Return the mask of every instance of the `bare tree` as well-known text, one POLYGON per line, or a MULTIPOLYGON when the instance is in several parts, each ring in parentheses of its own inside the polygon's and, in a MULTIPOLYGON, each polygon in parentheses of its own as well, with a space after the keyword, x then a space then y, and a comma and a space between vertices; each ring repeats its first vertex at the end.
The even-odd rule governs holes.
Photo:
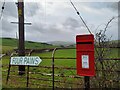
POLYGON ((99 82, 99 87, 103 87, 101 88, 106 87, 104 88, 111 86, 107 83, 110 83, 110 81, 107 81, 109 77, 111 79, 113 75, 112 74, 114 73, 109 72, 111 69, 112 71, 113 66, 117 65, 116 64, 116 61, 114 64, 113 62, 104 60, 106 58, 108 58, 111 52, 112 51, 110 47, 114 45, 112 45, 113 43, 111 41, 112 36, 108 38, 106 34, 106 32, 107 32, 110 25, 113 20, 117 18, 116 17, 112 17, 106 24, 105 27, 95 34, 95 48, 96 54, 95 52, 96 58, 96 68, 97 70, 101 70, 102 71, 101 73, 97 73, 97 77, 96 78, 100 80, 98 80, 99 82), (108 71, 109 73, 109 74, 108 76, 108 71))
POLYGON ((96 52, 97 52, 97 57, 98 57, 98 59, 101 62, 106 55, 106 54, 108 54, 108 52, 110 52, 110 49, 109 48, 105 49, 106 47, 109 47, 111 43, 110 42, 112 36, 110 38, 107 38, 106 32, 110 23, 115 19, 115 17, 112 17, 107 23, 103 30, 101 30, 99 32, 95 34, 95 45, 96 45, 96 47, 100 47, 100 49, 98 49, 96 48, 96 52), (102 48, 101 48, 102 47, 102 48))

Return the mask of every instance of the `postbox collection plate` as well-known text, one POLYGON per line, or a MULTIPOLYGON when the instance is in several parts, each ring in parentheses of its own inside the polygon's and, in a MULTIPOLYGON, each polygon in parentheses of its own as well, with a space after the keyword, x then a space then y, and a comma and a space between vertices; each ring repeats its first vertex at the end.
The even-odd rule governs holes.
POLYGON ((82 68, 89 69, 89 55, 82 55, 82 68))

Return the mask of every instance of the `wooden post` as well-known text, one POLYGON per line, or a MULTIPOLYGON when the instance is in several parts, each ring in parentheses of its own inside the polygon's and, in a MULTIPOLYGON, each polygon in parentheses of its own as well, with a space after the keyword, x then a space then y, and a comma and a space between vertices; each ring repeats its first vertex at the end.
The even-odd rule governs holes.
MULTIPOLYGON (((19 25, 19 39, 18 52, 19 56, 25 56, 25 51, 24 38, 24 4, 23 0, 18 0, 18 12, 19 22, 18 27, 19 25)), ((25 72, 25 66, 19 66, 19 75, 23 75, 25 72)))
POLYGON ((90 88, 90 77, 89 76, 85 76, 84 79, 85 90, 89 90, 90 88))

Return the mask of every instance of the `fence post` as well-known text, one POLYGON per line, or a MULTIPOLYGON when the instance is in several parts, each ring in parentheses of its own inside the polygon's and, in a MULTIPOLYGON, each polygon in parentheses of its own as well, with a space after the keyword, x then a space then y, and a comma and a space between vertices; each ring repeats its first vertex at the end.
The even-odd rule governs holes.
POLYGON ((29 79, 29 64, 27 67, 27 87, 28 89, 29 79))
POLYGON ((10 70, 11 66, 9 62, 8 74, 7 75, 6 83, 7 85, 10 73, 10 70))
POLYGON ((84 79, 85 90, 89 90, 90 88, 90 77, 89 76, 85 76, 84 79))
POLYGON ((53 90, 54 90, 54 58, 55 52, 57 49, 56 47, 53 51, 52 56, 52 71, 53 83, 53 90))
POLYGON ((10 71, 11 65, 10 66, 11 58, 12 57, 14 53, 11 53, 9 63, 8 71, 7 75, 6 84, 8 83, 9 75, 10 75, 10 71))

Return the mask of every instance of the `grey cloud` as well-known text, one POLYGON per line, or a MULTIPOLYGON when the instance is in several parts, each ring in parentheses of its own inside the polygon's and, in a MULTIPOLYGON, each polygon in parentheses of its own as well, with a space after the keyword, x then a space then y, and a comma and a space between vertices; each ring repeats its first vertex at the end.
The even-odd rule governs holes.
POLYGON ((11 23, 10 22, 7 18, 4 18, 2 21, 2 31, 6 32, 6 33, 14 31, 14 30, 18 28, 16 28, 17 26, 18 25, 14 25, 11 23))
POLYGON ((48 4, 53 5, 53 2, 48 2, 48 4))
POLYGON ((36 14, 39 10, 43 11, 43 8, 41 4, 38 5, 37 2, 29 2, 25 3, 25 13, 27 17, 33 17, 35 14, 36 16, 36 14))
POLYGON ((98 9, 102 9, 107 7, 106 4, 106 2, 86 2, 88 3, 84 3, 86 4, 90 7, 92 7, 98 9))
POLYGON ((36 31, 34 32, 41 33, 45 33, 46 32, 45 25, 44 25, 40 23, 34 23, 31 27, 30 25, 30 30, 31 28, 32 32, 36 31))
POLYGON ((55 36, 55 35, 59 36, 59 35, 63 36, 63 35, 67 37, 68 37, 70 33, 71 35, 72 31, 73 33, 76 28, 79 28, 84 25, 75 19, 70 17, 68 18, 62 23, 57 24, 59 23, 48 24, 50 23, 43 24, 45 23, 40 23, 38 22, 37 24, 37 22, 33 24, 33 25, 29 27, 29 31, 33 32, 31 33, 37 33, 35 34, 39 36, 39 34, 50 36, 51 36, 51 38, 55 36), (67 36, 66 35, 67 33, 67 36))
POLYGON ((36 24, 30 27, 30 28, 32 32, 36 32, 40 34, 46 34, 47 33, 48 34, 61 33, 60 29, 58 28, 56 24, 50 25, 46 24, 42 24, 38 23, 39 24, 36 24))
POLYGON ((67 28, 74 29, 79 27, 83 24, 81 23, 77 20, 73 18, 69 17, 70 18, 67 18, 63 24, 64 27, 67 28))
POLYGON ((48 41, 61 40, 65 40, 63 41, 68 40, 72 40, 69 38, 67 38, 71 36, 71 32, 66 32, 66 31, 63 25, 61 24, 63 23, 58 23, 60 24, 56 23, 52 24, 46 23, 47 24, 39 23, 35 23, 37 24, 33 24, 33 26, 31 26, 27 27, 26 34, 27 39, 29 39, 33 40, 34 37, 35 38, 37 39, 35 40, 34 38, 35 41, 38 39, 40 39, 37 41, 48 41))
POLYGON ((118 2, 113 2, 109 4, 108 3, 107 7, 112 9, 116 11, 118 10, 118 2))
POLYGON ((37 38, 35 39, 34 39, 36 42, 38 38, 39 40, 38 41, 47 41, 62 40, 68 40, 71 38, 68 39, 69 36, 70 38, 70 34, 62 31, 61 30, 57 25, 58 24, 48 25, 48 23, 45 27, 45 25, 38 25, 40 26, 36 25, 35 25, 32 27, 31 28, 29 27, 30 30, 26 32, 27 38, 28 39, 29 39, 33 40, 33 38, 37 38), (27 34, 28 33, 30 34, 27 34))
POLYGON ((34 25, 36 26, 32 25, 30 26, 26 26, 26 30, 25 28, 26 34, 28 33, 33 34, 37 34, 35 35, 41 34, 40 29, 41 31, 41 26, 34 25))
POLYGON ((6 2, 5 4, 5 8, 3 13, 4 13, 5 16, 17 18, 17 14, 18 16, 17 11, 18 13, 17 8, 17 4, 16 6, 15 2, 6 2))
MULTIPOLYGON (((60 34, 64 32, 60 30, 62 29, 60 28, 56 25, 58 24, 54 24, 54 25, 49 26, 49 31, 50 29, 49 33, 53 34, 58 33, 60 34)), ((64 27, 62 27, 63 30, 64 27)), ((60 23, 59 25, 61 25, 60 23)))
MULTIPOLYGON (((32 2, 26 2, 24 5, 24 12, 27 17, 31 17, 35 15, 39 9, 42 10, 43 10, 42 6, 39 4, 39 6, 36 2, 32 3, 34 2, 30 3, 32 2)), ((18 16, 18 9, 16 4, 14 3, 16 2, 6 2, 5 4, 4 15, 11 17, 13 17, 17 18, 18 16)))
POLYGON ((83 4, 90 6, 88 7, 92 7, 98 9, 103 9, 108 8, 113 11, 113 10, 116 11, 118 10, 118 2, 88 2, 83 4))

